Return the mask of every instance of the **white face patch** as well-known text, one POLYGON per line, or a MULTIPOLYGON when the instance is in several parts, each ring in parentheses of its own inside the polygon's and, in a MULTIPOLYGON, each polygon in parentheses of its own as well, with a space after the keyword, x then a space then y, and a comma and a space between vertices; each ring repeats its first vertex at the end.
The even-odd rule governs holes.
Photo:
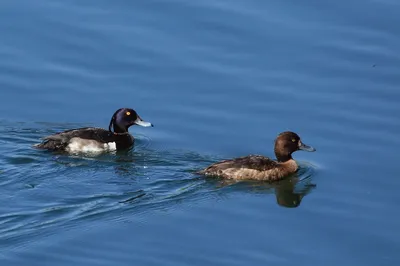
POLYGON ((106 143, 102 143, 94 140, 83 139, 79 138, 72 138, 66 149, 68 152, 72 152, 72 153, 76 152, 93 153, 98 153, 109 150, 116 150, 116 146, 115 142, 106 143))

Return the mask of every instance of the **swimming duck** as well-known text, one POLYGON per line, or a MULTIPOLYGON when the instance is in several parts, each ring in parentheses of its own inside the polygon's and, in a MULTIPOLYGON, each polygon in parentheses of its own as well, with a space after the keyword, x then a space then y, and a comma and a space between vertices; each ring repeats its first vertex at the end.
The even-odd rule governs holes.
POLYGON ((37 148, 55 151, 80 152, 92 152, 110 150, 122 150, 130 148, 134 142, 134 138, 128 131, 129 127, 133 125, 139 125, 145 127, 154 127, 151 123, 142 120, 135 110, 128 108, 119 108, 113 115, 110 121, 109 128, 108 130, 102 128, 92 127, 87 127, 68 130, 44 137, 43 142, 33 146, 37 148))
POLYGON ((313 147, 305 145, 297 134, 293 132, 287 131, 279 134, 275 141, 274 151, 277 159, 277 161, 271 160, 270 158, 259 155, 252 155, 226 160, 213 164, 197 173, 202 175, 219 177, 228 179, 243 180, 257 180, 274 181, 279 180, 297 171, 298 165, 292 157, 292 153, 298 150, 302 150, 312 152, 316 151, 313 147))

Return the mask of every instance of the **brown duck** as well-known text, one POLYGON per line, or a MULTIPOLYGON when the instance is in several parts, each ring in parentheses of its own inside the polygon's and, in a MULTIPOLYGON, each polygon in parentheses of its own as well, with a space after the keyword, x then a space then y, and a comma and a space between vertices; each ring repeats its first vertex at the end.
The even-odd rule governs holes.
POLYGON ((292 153, 298 150, 302 150, 312 152, 317 151, 312 147, 304 144, 296 133, 288 131, 279 134, 275 141, 275 145, 274 150, 277 161, 271 159, 260 155, 252 155, 226 160, 213 164, 197 173, 202 175, 219 177, 228 179, 243 180, 257 180, 274 181, 279 180, 297 171, 298 165, 292 157, 292 153))

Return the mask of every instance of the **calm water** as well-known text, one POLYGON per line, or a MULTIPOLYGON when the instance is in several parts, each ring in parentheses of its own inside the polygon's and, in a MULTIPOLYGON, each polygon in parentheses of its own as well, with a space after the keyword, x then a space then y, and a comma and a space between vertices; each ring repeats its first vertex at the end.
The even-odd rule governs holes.
POLYGON ((0 265, 294 265, 397 265, 400 261, 400 235, 398 150, 400 146, 400 75, 400 3, 392 0, 308 1, 218 0, 192 1, 119 1, 3 0, 0 4, 0 132, 1 153, 0 158, 0 265), (273 141, 278 133, 286 130, 298 132, 305 142, 318 150, 314 153, 296 152, 295 157, 302 167, 296 176, 277 184, 249 183, 230 184, 195 176, 191 172, 218 160, 250 154, 262 154, 273 157, 273 141), (138 138, 132 152, 95 156, 69 156, 37 151, 30 147, 44 136, 61 130, 88 125, 106 127, 113 112, 120 107, 132 107, 146 120, 155 124, 154 128, 133 127, 130 131, 138 138))

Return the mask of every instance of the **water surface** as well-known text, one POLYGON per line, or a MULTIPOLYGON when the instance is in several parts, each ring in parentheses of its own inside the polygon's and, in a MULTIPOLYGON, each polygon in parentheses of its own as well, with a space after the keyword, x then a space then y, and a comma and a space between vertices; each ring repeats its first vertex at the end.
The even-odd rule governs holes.
POLYGON ((0 155, 0 260, 3 265, 259 265, 395 265, 399 260, 398 205, 400 180, 397 176, 397 152, 400 142, 399 100, 400 32, 399 4, 395 1, 338 1, 330 3, 317 1, 201 1, 105 1, 7 0, 0 3, 0 58, 0 142, 3 151, 0 155), (298 132, 304 142, 318 149, 315 153, 297 152, 294 156, 300 165, 300 172, 286 180, 275 184, 248 182, 233 184, 196 176, 191 172, 219 160, 250 154, 261 154, 273 157, 273 142, 278 133, 287 130, 298 132), (82 126, 107 126, 112 114, 120 107, 133 107, 142 118, 153 123, 155 128, 130 128, 137 140, 133 151, 89 156, 55 154, 36 150, 31 147, 47 134, 82 126))

